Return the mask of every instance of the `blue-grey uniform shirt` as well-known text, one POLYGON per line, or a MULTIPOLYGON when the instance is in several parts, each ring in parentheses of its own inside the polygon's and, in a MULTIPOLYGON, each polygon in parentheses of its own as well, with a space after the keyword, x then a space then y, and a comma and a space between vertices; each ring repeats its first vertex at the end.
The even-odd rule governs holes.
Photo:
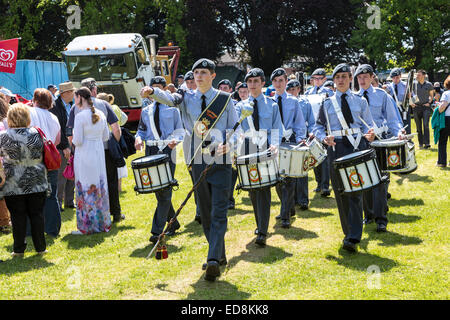
MULTIPOLYGON (((385 123, 387 126, 389 131, 388 132, 389 135, 398 136, 399 133, 402 127, 402 122, 400 122, 397 116, 396 105, 392 103, 392 101, 389 96, 384 90, 379 88, 374 88, 372 85, 367 89, 369 101, 369 108, 373 119, 378 127, 382 127, 385 123)), ((365 90, 361 88, 359 92, 359 95, 364 98, 364 94, 365 90)), ((367 124, 372 125, 372 122, 367 124)))
POLYGON ((300 107, 301 109, 307 130, 307 134, 312 133, 315 122, 314 114, 312 108, 312 107, 308 99, 303 96, 302 96, 298 98, 300 107))
MULTIPOLYGON (((284 92, 281 96, 283 119, 284 128, 287 130, 292 129, 295 134, 296 141, 297 143, 306 138, 306 127, 304 118, 300 106, 299 100, 293 96, 284 92)), ((278 107, 278 97, 281 95, 275 94, 274 99, 278 107)))
POLYGON ((314 86, 308 89, 305 93, 305 95, 315 94, 319 94, 326 93, 328 97, 330 97, 334 95, 334 91, 322 85, 323 86, 319 87, 314 86))
MULTIPOLYGON (((397 97, 397 101, 401 103, 403 101, 406 89, 406 82, 402 81, 401 81, 397 84, 397 90, 398 94, 397 97)), ((396 85, 393 83, 391 83, 387 85, 387 90, 389 94, 393 97, 394 97, 395 91, 395 87, 396 85)))
MULTIPOLYGON (((161 133, 160 140, 167 140, 172 139, 179 140, 183 140, 185 131, 182 125, 180 114, 179 110, 177 108, 169 107, 163 104, 159 104, 159 121, 161 133)), ((150 118, 150 111, 155 112, 156 102, 153 102, 152 104, 144 108, 141 113, 141 117, 136 135, 137 138, 139 136, 144 142, 148 140, 156 140, 151 129, 150 118)), ((155 127, 156 123, 157 119, 155 119, 155 127)))
MULTIPOLYGON (((281 143, 282 135, 282 126, 281 117, 279 112, 278 105, 273 99, 262 94, 260 94, 256 99, 250 95, 249 99, 239 102, 236 106, 239 117, 241 114, 241 110, 243 105, 255 100, 257 100, 257 104, 259 119, 259 129, 267 131, 267 138, 270 144, 277 146, 281 143), (272 141, 272 129, 278 130, 277 138, 274 136, 272 141)), ((250 127, 246 118, 241 124, 241 129, 245 132, 249 131, 250 127)))
MULTIPOLYGON (((403 121, 400 111, 398 107, 394 108, 396 109, 397 118, 398 118, 400 124, 404 123, 403 122, 403 121)), ((396 106, 396 103, 394 99, 391 95, 388 95, 389 99, 390 99, 392 104, 395 106, 396 106)))
MULTIPOLYGON (((169 106, 176 106, 180 109, 184 126, 189 135, 192 133, 194 125, 201 113, 202 95, 203 95, 199 90, 185 91, 183 100, 179 95, 170 94, 166 91, 161 90, 157 88, 153 88, 155 92, 150 96, 155 100, 169 106)), ((220 142, 223 142, 227 129, 232 129, 238 120, 238 117, 232 100, 230 99, 221 117, 216 123, 214 129, 222 131, 222 137, 220 142)), ((204 95, 206 96, 206 105, 209 105, 219 91, 211 87, 204 95)), ((229 140, 230 144, 235 144, 236 135, 235 135, 229 140)), ((220 138, 213 135, 210 141, 214 141, 220 138)))
MULTIPOLYGON (((354 93, 350 89, 345 92, 347 94, 346 99, 349 105, 353 118, 353 123, 348 124, 349 128, 359 128, 362 134, 367 133, 369 129, 366 127, 360 119, 360 117, 370 126, 373 121, 366 99, 365 99, 354 93)), ((344 130, 340 123, 330 98, 326 98, 320 108, 313 131, 314 135, 321 141, 323 141, 327 135, 326 133, 327 129, 327 123, 324 112, 327 112, 330 124, 331 131, 344 130)), ((343 93, 337 90, 336 95, 338 105, 342 108, 341 103, 341 97, 343 93)), ((343 137, 335 137, 335 140, 339 140, 343 137)))

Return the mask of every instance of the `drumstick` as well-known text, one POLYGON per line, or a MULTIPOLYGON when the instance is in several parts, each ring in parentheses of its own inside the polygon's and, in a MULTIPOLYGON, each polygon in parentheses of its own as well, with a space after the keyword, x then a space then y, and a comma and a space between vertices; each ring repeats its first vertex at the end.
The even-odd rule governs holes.
MULTIPOLYGON (((329 135, 331 136, 331 128, 329 120, 327 110, 326 112, 325 107, 323 107, 324 113, 326 118, 328 131, 329 131, 329 135)), ((332 148, 334 152, 335 150, 335 146, 333 144, 332 148)))
MULTIPOLYGON (((362 122, 369 130, 373 128, 369 127, 367 123, 360 117, 359 118, 362 122)), ((382 140, 382 138, 374 132, 375 136, 380 140, 382 140)))

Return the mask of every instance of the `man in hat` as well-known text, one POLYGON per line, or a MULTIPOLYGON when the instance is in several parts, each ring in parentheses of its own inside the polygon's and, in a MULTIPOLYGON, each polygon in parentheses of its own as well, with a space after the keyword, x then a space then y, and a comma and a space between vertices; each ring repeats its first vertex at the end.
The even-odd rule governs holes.
MULTIPOLYGON (((153 103, 142 110, 135 141, 135 146, 137 150, 141 150, 145 143, 145 156, 157 155, 161 151, 169 156, 169 162, 173 176, 175 174, 176 164, 176 149, 177 141, 183 140, 185 131, 182 125, 179 110, 160 103, 155 100, 153 103), (171 140, 165 145, 159 145, 156 143, 171 140), (149 140, 155 144, 148 145, 149 140)), ((150 242, 156 243, 160 234, 164 231, 165 224, 176 214, 172 204, 172 188, 167 188, 155 193, 157 200, 157 205, 153 218, 150 242)), ((165 79, 160 76, 156 76, 150 82, 150 86, 164 90, 166 83, 165 79)), ((179 223, 176 219, 170 230, 165 234, 170 236, 175 234, 175 231, 181 227, 179 223)))
POLYGON ((400 112, 402 117, 403 126, 407 126, 406 131, 409 135, 411 132, 411 115, 409 111, 409 106, 407 105, 404 111, 402 105, 404 98, 407 86, 406 82, 401 80, 402 69, 398 68, 391 69, 390 75, 392 82, 387 85, 386 89, 389 94, 394 98, 396 105, 400 112))
MULTIPOLYGON (((125 215, 121 213, 118 184, 118 175, 117 168, 111 155, 108 149, 108 142, 104 142, 105 155, 105 159, 108 189, 110 209, 110 212, 113 217, 113 222, 118 222, 125 219, 125 215)), ((103 112, 110 127, 114 138, 119 142, 121 135, 121 130, 119 125, 119 121, 109 103, 103 100, 96 98, 98 90, 96 82, 94 78, 86 78, 81 81, 81 86, 86 87, 90 89, 93 103, 95 108, 103 112)), ((75 115, 80 111, 77 106, 73 106, 70 112, 67 127, 73 129, 74 125, 75 115)), ((69 137, 69 142, 71 142, 72 137, 69 137)))
MULTIPOLYGON (((299 101, 297 98, 287 93, 286 88, 288 81, 286 71, 282 68, 278 68, 273 71, 271 75, 272 84, 276 92, 274 98, 278 106, 284 132, 283 133, 282 143, 293 143, 297 144, 306 138, 306 127, 299 101)), ((296 179, 287 177, 283 180, 283 184, 279 184, 276 186, 276 190, 281 202, 280 215, 276 218, 281 220, 282 224, 282 228, 290 228, 290 216, 295 215, 295 191, 296 179)))
POLYGON ((3 86, 0 90, 0 92, 4 94, 7 100, 5 101, 9 104, 11 104, 11 100, 14 98, 15 98, 13 93, 8 89, 4 87, 3 86))
MULTIPOLYGON (((245 134, 244 142, 240 151, 240 155, 246 155, 264 151, 269 148, 272 154, 276 154, 282 137, 282 124, 278 105, 274 100, 267 96, 262 94, 262 89, 265 83, 265 76, 263 71, 259 68, 254 68, 249 71, 245 77, 245 81, 248 86, 250 95, 249 99, 238 103, 236 107, 240 116, 244 104, 253 103, 253 114, 242 122, 241 127, 245 134)), ((263 248, 266 244, 270 214, 271 193, 270 186, 258 189, 250 190, 249 194, 254 211, 257 228, 255 232, 257 236, 255 243, 263 248)))
POLYGON ((196 86, 193 73, 192 71, 188 71, 185 75, 184 78, 184 82, 181 86, 180 88, 184 90, 190 90, 192 91, 196 89, 196 86))
MULTIPOLYGON (((375 138, 373 129, 368 129, 361 120, 362 119, 367 123, 372 123, 373 120, 366 100, 352 92, 350 89, 352 78, 350 67, 347 63, 341 63, 333 70, 333 80, 336 85, 336 94, 326 99, 320 108, 313 131, 315 136, 321 141, 328 145, 328 159, 330 167, 335 159, 352 153, 358 150, 365 150, 368 146, 367 141, 370 142, 375 138)), ((358 194, 343 195, 339 191, 340 180, 335 170, 331 170, 331 180, 339 213, 341 224, 345 237, 343 241, 343 248, 350 252, 357 252, 357 245, 361 239, 363 227, 362 208, 362 195, 358 194)))
POLYGON ((220 274, 219 266, 226 264, 225 242, 224 238, 227 226, 227 216, 228 200, 231 178, 231 162, 228 155, 234 139, 225 143, 222 138, 226 136, 226 130, 232 129, 238 120, 236 112, 230 94, 218 91, 211 86, 216 75, 214 62, 208 59, 203 58, 195 62, 192 69, 197 87, 193 92, 179 90, 179 94, 169 94, 157 88, 147 87, 142 89, 144 95, 148 95, 159 102, 171 106, 176 106, 180 109, 184 125, 191 138, 191 149, 190 162, 194 179, 196 183, 209 163, 213 165, 195 191, 196 203, 200 210, 202 224, 204 233, 209 244, 207 262, 202 266, 206 269, 205 280, 214 281, 220 274), (214 155, 211 154, 211 149, 215 151, 214 155))
POLYGON ((329 80, 325 82, 323 86, 324 87, 329 89, 333 91, 334 92, 335 90, 333 81, 329 80))
POLYGON ((67 124, 68 119, 73 102, 75 88, 71 82, 66 82, 59 84, 60 96, 55 100, 54 107, 48 110, 57 116, 61 129, 61 138, 60 143, 56 146, 60 153, 61 157, 61 165, 58 171, 57 198, 60 206, 60 210, 63 211, 63 201, 64 203, 64 208, 74 208, 74 181, 66 179, 63 174, 63 173, 71 154, 71 147, 68 139, 67 124))
MULTIPOLYGON (((392 137, 396 137, 399 139, 404 139, 402 126, 397 115, 397 109, 387 93, 382 89, 373 87, 371 83, 373 78, 374 72, 373 68, 367 64, 363 64, 358 67, 355 73, 360 89, 359 96, 367 100, 369 107, 375 126, 374 131, 377 136, 384 139, 392 137)), ((374 218, 377 224, 377 232, 386 232, 386 228, 388 221, 386 214, 387 212, 387 183, 382 183, 368 191, 364 192, 363 196, 364 202, 364 210, 366 217, 364 221, 366 224, 372 222, 374 218)))
POLYGON ((324 85, 327 80, 326 76, 326 72, 323 68, 319 68, 315 70, 314 71, 311 76, 311 80, 313 81, 313 86, 306 91, 304 95, 315 94, 320 94, 324 93, 328 95, 328 96, 332 96, 334 92, 328 88, 324 86, 324 85))
POLYGON ((51 84, 49 86, 48 84, 47 90, 49 90, 52 96, 53 100, 54 101, 55 101, 57 97, 56 98, 56 94, 58 90, 58 89, 55 85, 51 84))

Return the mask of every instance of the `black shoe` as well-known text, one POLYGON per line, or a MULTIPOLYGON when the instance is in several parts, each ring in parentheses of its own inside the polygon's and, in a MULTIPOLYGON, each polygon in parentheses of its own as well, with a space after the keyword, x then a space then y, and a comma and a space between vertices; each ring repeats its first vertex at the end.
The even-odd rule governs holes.
POLYGON ((321 196, 323 197, 327 197, 331 195, 329 194, 331 194, 329 190, 324 190, 321 192, 321 196))
MULTIPOLYGON (((222 266, 227 265, 227 262, 226 258, 222 258, 224 259, 220 259, 219 264, 219 266, 222 266)), ((204 263, 202 266, 202 270, 206 270, 207 266, 207 263, 204 263)))
POLYGON ((166 233, 167 236, 171 236, 175 235, 176 231, 177 230, 181 227, 178 221, 179 220, 175 220, 175 221, 170 228, 166 233))
POLYGON ((220 272, 219 263, 216 261, 212 260, 207 262, 206 272, 205 276, 205 280, 210 281, 212 282, 216 280, 217 279, 215 278, 220 276, 220 272))
POLYGON ((60 212, 63 212, 64 210, 64 208, 62 207, 60 207, 60 212))
POLYGON ((75 206, 73 203, 72 205, 64 206, 67 208, 74 209, 75 207, 75 206))
POLYGON ((234 202, 230 202, 228 206, 228 210, 234 210, 235 208, 235 203, 234 202))
POLYGON ((125 220, 125 215, 123 214, 119 214, 121 215, 114 215, 113 218, 113 223, 114 223, 121 222, 119 221, 125 220))
POLYGON ((370 224, 374 222, 374 219, 370 218, 366 218, 363 220, 363 224, 368 225, 366 224, 370 224))
POLYGON ((289 220, 284 220, 283 218, 282 223, 281 227, 283 228, 287 228, 286 229, 290 228, 290 224, 291 225, 289 220))
POLYGON ((306 204, 300 204, 300 209, 303 211, 308 210, 308 205, 306 204))
POLYGON ((315 190, 314 188, 314 192, 318 193, 322 191, 321 190, 318 186, 315 190))
POLYGON ((428 149, 431 148, 431 145, 426 145, 425 144, 424 149, 428 149))
POLYGON ((294 217, 296 213, 295 208, 292 208, 290 214, 291 218, 293 215, 294 217))
POLYGON ((281 218, 281 213, 279 216, 278 214, 275 218, 278 220, 282 219, 281 218))
POLYGON ((389 212, 389 206, 386 207, 386 212, 389 212))
POLYGON ((391 195, 388 191, 387 195, 387 199, 391 199, 391 195))
POLYGON ((197 215, 195 217, 195 221, 197 221, 200 225, 201 223, 201 216, 197 215))
POLYGON ((261 247, 265 247, 266 245, 266 236, 262 234, 258 234, 257 239, 256 237, 255 243, 261 247))
POLYGON ((382 224, 377 224, 376 232, 387 232, 386 225, 382 224))
POLYGON ((153 243, 154 244, 156 244, 158 240, 159 236, 160 235, 152 235, 149 239, 149 241, 153 243))
POLYGON ((254 232, 255 235, 258 235, 259 234, 258 229, 257 227, 254 232))
POLYGON ((343 249, 344 249, 349 252, 351 252, 353 253, 357 251, 357 247, 356 244, 347 240, 344 240, 343 243, 343 249))

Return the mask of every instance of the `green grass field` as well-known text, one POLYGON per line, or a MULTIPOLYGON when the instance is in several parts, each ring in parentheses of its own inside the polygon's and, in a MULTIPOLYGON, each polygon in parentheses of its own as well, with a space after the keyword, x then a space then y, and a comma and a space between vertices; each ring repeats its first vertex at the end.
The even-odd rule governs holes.
MULTIPOLYGON (((282 229, 274 218, 279 213, 280 205, 276 192, 272 188, 272 205, 267 248, 259 248, 254 243, 255 222, 250 201, 246 192, 235 193, 237 202, 236 210, 229 211, 226 239, 228 266, 223 268, 221 277, 214 283, 205 282, 201 266, 206 260, 207 244, 200 225, 194 221, 195 205, 193 197, 178 217, 182 226, 168 241, 169 256, 168 260, 144 259, 152 247, 148 241, 156 200, 154 195, 135 195, 132 169, 123 184, 125 192, 121 194, 121 203, 126 220, 114 226, 109 233, 81 236, 70 235, 71 230, 76 230, 75 211, 66 209, 62 214, 63 223, 60 237, 54 239, 47 237, 49 253, 42 258, 35 254, 31 238, 24 259, 9 257, 12 250, 12 235, 0 235, 0 259, 5 260, 0 266, 0 299, 275 299, 449 299, 449 256, 450 170, 436 168, 437 146, 429 150, 415 150, 419 168, 415 173, 403 176, 391 175, 388 234, 376 234, 374 224, 365 227, 359 253, 350 255, 341 249, 342 233, 333 192, 331 198, 323 199, 312 191, 316 186, 311 172, 309 185, 311 202, 309 211, 300 211, 298 207, 291 229, 282 229)), ((181 188, 174 193, 173 203, 176 210, 192 185, 185 167, 182 163, 175 172, 181 188)))

